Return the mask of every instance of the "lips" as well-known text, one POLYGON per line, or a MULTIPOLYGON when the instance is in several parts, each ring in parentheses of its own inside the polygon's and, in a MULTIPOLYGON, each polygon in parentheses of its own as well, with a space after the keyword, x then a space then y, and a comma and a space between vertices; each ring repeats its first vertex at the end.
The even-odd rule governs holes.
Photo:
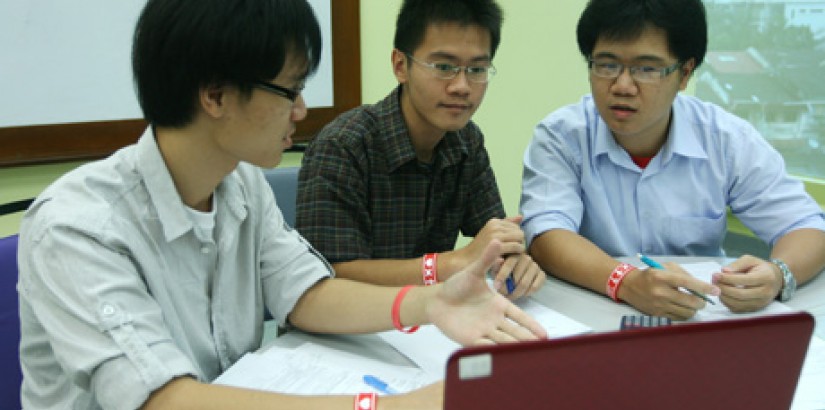
POLYGON ((440 106, 448 110, 453 111, 468 111, 471 107, 471 105, 467 104, 440 104, 440 106))
POLYGON ((615 105, 611 105, 610 108, 611 111, 615 117, 621 119, 629 117, 636 113, 637 111, 636 109, 626 105, 617 104, 615 105))

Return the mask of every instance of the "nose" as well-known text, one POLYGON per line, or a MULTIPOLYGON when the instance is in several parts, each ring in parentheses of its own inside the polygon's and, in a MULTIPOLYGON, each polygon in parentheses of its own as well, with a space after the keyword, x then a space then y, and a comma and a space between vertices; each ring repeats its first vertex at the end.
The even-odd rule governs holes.
POLYGON ((466 72, 467 68, 463 67, 456 75, 457 76, 450 80, 448 86, 448 90, 450 93, 469 94, 471 87, 466 72))
POLYGON ((303 120, 306 118, 308 110, 304 99, 302 94, 299 94, 292 106, 292 118, 291 118, 293 122, 298 122, 303 120))
POLYGON ((635 80, 631 77, 630 71, 628 67, 623 67, 622 71, 619 76, 615 78, 612 88, 615 92, 621 94, 634 93, 637 89, 637 85, 635 80))

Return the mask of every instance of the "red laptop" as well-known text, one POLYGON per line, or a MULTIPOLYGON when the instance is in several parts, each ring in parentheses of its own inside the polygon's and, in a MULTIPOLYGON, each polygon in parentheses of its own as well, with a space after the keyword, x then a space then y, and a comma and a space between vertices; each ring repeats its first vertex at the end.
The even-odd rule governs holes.
POLYGON ((768 409, 773 410, 790 408, 814 325, 813 317, 806 312, 753 318, 672 325, 584 335, 551 340, 460 349, 451 356, 447 366, 445 390, 445 410, 496 409, 516 410, 539 409, 768 409))

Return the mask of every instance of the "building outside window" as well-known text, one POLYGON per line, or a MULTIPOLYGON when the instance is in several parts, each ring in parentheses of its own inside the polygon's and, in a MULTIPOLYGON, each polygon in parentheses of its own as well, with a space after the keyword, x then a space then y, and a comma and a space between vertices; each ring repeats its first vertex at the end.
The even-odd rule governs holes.
MULTIPOLYGON (((811 182, 825 185, 825 0, 705 0, 709 23, 709 46, 705 64, 698 70, 695 94, 702 99, 713 102, 749 121, 783 155, 790 173, 811 182)), ((822 203, 825 198, 816 198, 822 203)))

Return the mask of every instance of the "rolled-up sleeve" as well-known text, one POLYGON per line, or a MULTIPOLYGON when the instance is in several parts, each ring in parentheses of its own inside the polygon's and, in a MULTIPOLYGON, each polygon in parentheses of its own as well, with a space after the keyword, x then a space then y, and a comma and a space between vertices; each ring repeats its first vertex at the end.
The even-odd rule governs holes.
MULTIPOLYGON (((173 378, 183 375, 196 375, 195 367, 177 348, 165 327, 162 313, 128 258, 111 247, 104 245, 105 241, 91 233, 100 221, 88 220, 73 225, 93 228, 83 231, 56 224, 50 228, 39 232, 34 228, 21 244, 20 258, 21 272, 19 289, 22 297, 31 309, 48 336, 48 345, 62 370, 71 383, 93 392, 101 408, 130 409, 139 407, 152 392, 173 378)), ((32 386, 48 384, 46 380, 30 380, 32 386)), ((21 350, 34 346, 21 346, 21 350)))
MULTIPOLYGON (((261 274, 265 303, 273 317, 281 326, 287 325, 287 317, 305 292, 320 280, 334 276, 334 271, 324 257, 315 249, 294 229, 283 222, 283 216, 273 199, 267 197, 261 204, 264 211, 261 221, 265 226, 261 248, 261 274)), ((265 191, 268 187, 264 186, 260 188, 265 191)))
POLYGON ((553 229, 563 229, 577 232, 584 212, 580 184, 581 161, 571 149, 578 145, 566 144, 556 130, 552 129, 546 119, 536 127, 533 138, 525 151, 520 212, 524 216, 523 227, 528 246, 536 236, 553 229))

